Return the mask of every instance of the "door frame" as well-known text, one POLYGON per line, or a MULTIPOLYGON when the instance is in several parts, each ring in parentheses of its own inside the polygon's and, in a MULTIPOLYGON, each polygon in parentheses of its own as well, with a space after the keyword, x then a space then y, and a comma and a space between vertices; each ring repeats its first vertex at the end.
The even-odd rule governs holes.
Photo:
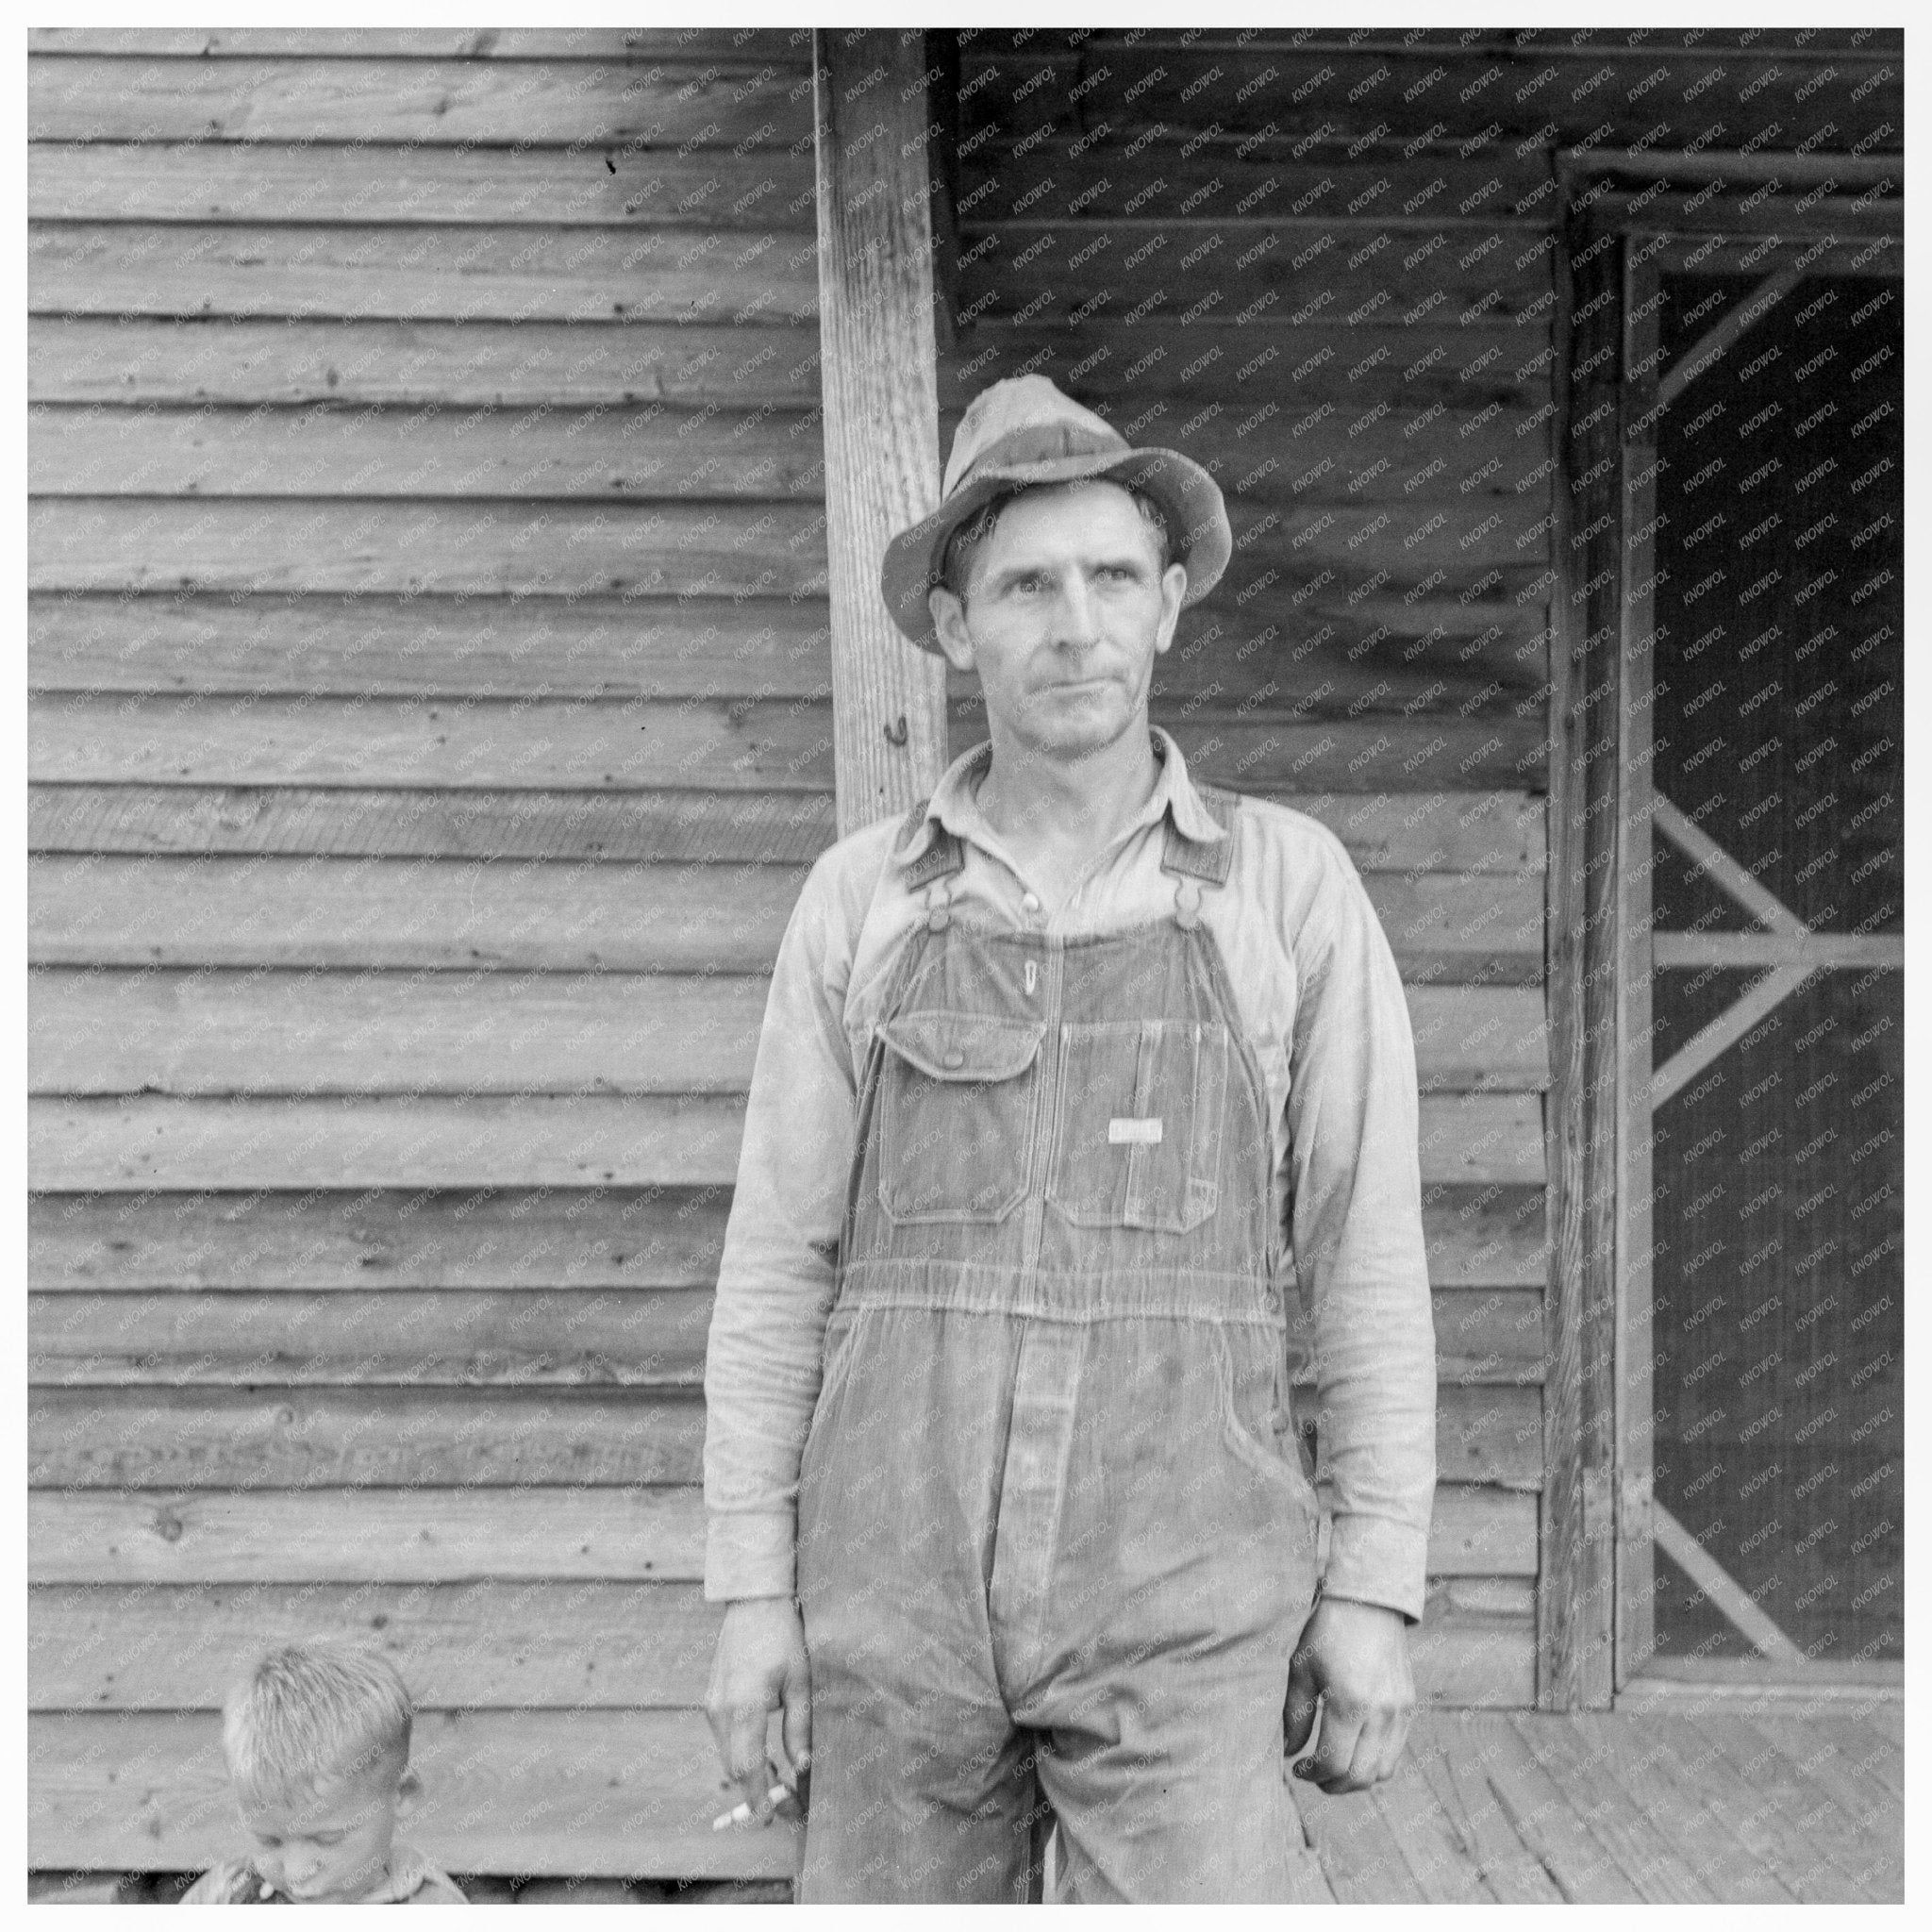
MULTIPOLYGON (((1804 270, 1900 273, 1903 254, 1897 158, 1644 157, 1648 185, 1632 184, 1630 158, 1558 155, 1565 245, 1557 251, 1557 446, 1551 679, 1547 974, 1552 1079, 1545 1118, 1550 1247, 1536 1698, 1541 1708, 1607 1707, 1641 1674, 1654 1649, 1655 1544, 1660 1526, 1674 1553, 1687 1555, 1654 1505, 1651 1391, 1652 847, 1651 717, 1657 421, 1694 375, 1749 329, 1722 320, 1670 371, 1658 370, 1657 281, 1671 267, 1761 274, 1762 281, 1734 314, 1769 312, 1804 270), (1782 186, 1867 188, 1855 203, 1824 192, 1749 208, 1718 192, 1725 181, 1763 183, 1771 175, 1782 186)), ((1754 1627, 1765 1681, 1840 1674, 1780 1653, 1774 1629, 1754 1627)), ((1717 1594, 1724 1580, 1715 1565, 1699 1581, 1717 1594)))

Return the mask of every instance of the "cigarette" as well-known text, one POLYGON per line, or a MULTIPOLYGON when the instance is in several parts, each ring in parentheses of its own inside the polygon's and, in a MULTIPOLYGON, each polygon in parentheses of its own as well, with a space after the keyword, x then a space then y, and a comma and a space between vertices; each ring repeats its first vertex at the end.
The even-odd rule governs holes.
MULTIPOLYGON (((713 1819, 711 1828, 715 1831, 724 1829, 735 1824, 748 1822, 752 1816, 752 1808, 748 1801, 741 1801, 736 1807, 713 1819)), ((790 1789, 781 1783, 772 1785, 768 1792, 768 1801, 774 1805, 791 1795, 790 1789)))

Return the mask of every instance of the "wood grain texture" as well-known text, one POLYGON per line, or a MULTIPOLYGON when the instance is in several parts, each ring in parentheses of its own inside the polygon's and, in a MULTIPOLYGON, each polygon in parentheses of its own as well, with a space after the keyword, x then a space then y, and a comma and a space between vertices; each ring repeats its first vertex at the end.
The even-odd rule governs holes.
POLYGON ((279 26, 216 29, 142 26, 36 28, 28 30, 28 52, 39 55, 188 56, 211 59, 331 56, 373 59, 610 61, 665 62, 668 67, 720 59, 751 60, 797 68, 808 63, 808 29, 669 27, 601 27, 484 29, 446 26, 323 27, 279 26))
POLYGON ((29 684, 39 690, 496 697, 826 697, 830 688, 829 631, 820 606, 779 597, 656 599, 534 597, 504 602, 433 596, 339 598, 75 594, 35 598, 28 605, 29 684))
MULTIPOLYGON (((27 1286, 43 1293, 177 1289, 375 1292, 420 1290, 708 1288, 715 1278, 731 1190, 720 1184, 692 1190, 611 1187, 415 1192, 378 1188, 357 1193, 213 1192, 145 1196, 36 1194, 27 1199, 27 1286)), ((1446 1357, 1515 1363, 1541 1359, 1544 1198, 1537 1187, 1469 1187, 1435 1182, 1424 1202, 1424 1224, 1441 1353, 1446 1357)))
MULTIPOLYGON (((763 975, 730 974, 430 972, 47 968, 29 975, 28 1083, 33 1094, 630 1094, 737 1093, 747 1091, 768 991, 763 975)), ((1411 985, 1406 990, 1422 1091, 1535 1093, 1547 1080, 1541 989, 1411 985)))
POLYGON ((716 401, 737 408, 810 408, 819 398, 818 332, 815 324, 728 326, 625 321, 361 321, 324 318, 308 322, 62 315, 28 319, 28 397, 37 402, 285 405, 318 402, 451 407, 603 406, 665 400, 697 407, 716 401))
MULTIPOLYGON (((729 1185, 735 1178, 743 1105, 737 1096, 591 1095, 575 1096, 339 1096, 327 1099, 119 1097, 30 1100, 28 1107, 29 1186, 52 1193, 88 1191, 637 1186, 729 1185)), ((1531 1093, 1423 1095, 1418 1143, 1423 1182, 1539 1184, 1544 1177, 1541 1096, 1531 1093)))
MULTIPOLYGON (((201 856, 225 854, 357 857, 596 859, 625 863, 808 863, 833 841, 830 798, 814 792, 723 793, 700 791, 636 794, 471 791, 454 794, 350 788, 49 785, 28 790, 28 847, 40 853, 201 856)), ((1416 871, 1491 876, 1541 872, 1544 854, 1543 801, 1525 791, 1295 791, 1272 793, 1276 802, 1318 820, 1338 834, 1363 873, 1416 871)))
POLYGON ((781 229, 732 233, 708 226, 546 230, 502 225, 474 227, 378 225, 309 228, 263 224, 59 224, 36 225, 28 235, 28 302, 36 314, 335 318, 404 321, 536 318, 556 321, 635 319, 662 323, 807 322, 818 313, 814 238, 781 229))
POLYGON ((935 509, 939 499, 934 258, 924 35, 917 31, 869 29, 854 33, 814 32, 814 108, 828 558, 839 827, 841 834, 899 812, 929 793, 948 760, 944 662, 937 657, 912 654, 881 603, 878 572, 890 539, 935 509))
POLYGON ((28 1202, 28 1282, 36 1291, 170 1290, 351 1291, 708 1288, 716 1276, 730 1193, 728 1183, 695 1189, 610 1187, 418 1192, 381 1187, 357 1193, 210 1192, 143 1197, 33 1195, 28 1202))
POLYGON ((591 594, 811 596, 824 590, 823 513, 794 503, 770 503, 755 518, 739 506, 422 502, 137 499, 38 499, 28 510, 32 588, 46 591, 91 590, 270 591, 591 594))
MULTIPOLYGON (((576 863, 321 858, 153 858, 42 855, 28 863, 29 963, 45 966, 292 966, 643 972, 769 972, 806 872, 795 865, 625 865, 588 859, 576 863)), ((1367 891, 1404 974, 1438 985, 1457 981, 1539 983, 1542 973, 1542 903, 1534 874, 1370 874, 1367 891)))
POLYGON ((591 500, 624 502, 702 498, 816 502, 824 497, 823 458, 816 412, 675 408, 658 403, 567 411, 544 404, 529 410, 426 408, 398 411, 369 406, 167 409, 40 405, 29 411, 28 488, 38 495, 591 500))
POLYGON ((809 91, 795 71, 751 59, 710 59, 695 74, 685 63, 635 70, 621 62, 577 65, 548 59, 385 61, 308 52, 279 58, 115 58, 76 54, 28 62, 28 133, 32 142, 283 141, 503 144, 714 144, 727 148, 743 142, 783 149, 809 130, 809 91))
MULTIPOLYGON (((437 1487, 183 1491, 37 1491, 26 1509, 30 1579, 46 1583, 447 1582, 487 1578, 692 1582, 702 1578, 704 1503, 697 1487, 437 1487)), ((1533 1575, 1535 1572, 1535 1498, 1491 1488, 1444 1485, 1437 1490, 1428 1561, 1431 1575, 1533 1575)))
POLYGON ((591 145, 444 148, 425 143, 334 146, 257 140, 242 143, 36 142, 28 150, 28 215, 42 221, 247 222, 307 225, 395 223, 473 225, 513 223, 571 227, 704 224, 710 230, 813 228, 810 158, 760 148, 602 148, 591 145))
MULTIPOLYGON (((712 1832, 709 1819, 729 1805, 714 1743, 700 1711, 466 1710, 429 1714, 416 1724, 411 1754, 424 1791, 410 1826, 412 1840, 445 1871, 568 1874, 623 1874, 667 1878, 791 1874, 799 1855, 791 1828, 780 1824, 765 1831, 712 1832)), ((238 1827, 221 1751, 219 1713, 97 1713, 37 1715, 28 1723, 28 1859, 37 1868, 201 1869, 236 1852, 238 1827)))

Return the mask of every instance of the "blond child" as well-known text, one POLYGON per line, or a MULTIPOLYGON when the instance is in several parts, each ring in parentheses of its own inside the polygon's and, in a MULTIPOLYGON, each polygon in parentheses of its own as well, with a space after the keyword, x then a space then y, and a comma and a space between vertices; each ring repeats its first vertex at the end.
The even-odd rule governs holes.
POLYGON ((379 1653, 331 1641, 276 1647, 259 1658, 225 1702, 223 1740, 232 1786, 254 1848, 246 1857, 222 1862, 198 1879, 180 1903, 468 1903, 459 1889, 418 1852, 394 1839, 399 1803, 415 1783, 408 1769, 412 1713, 409 1697, 394 1667, 379 1653))

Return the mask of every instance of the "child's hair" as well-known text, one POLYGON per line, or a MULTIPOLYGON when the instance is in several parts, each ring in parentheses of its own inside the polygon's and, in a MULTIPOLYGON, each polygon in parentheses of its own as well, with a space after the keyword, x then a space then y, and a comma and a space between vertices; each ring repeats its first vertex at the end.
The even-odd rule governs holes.
POLYGON ((413 1707, 395 1666, 378 1652, 344 1643, 322 1641, 278 1646, 260 1657, 225 1700, 223 1740, 230 1774, 240 1796, 274 1803, 314 1792, 320 1785, 380 1774, 400 1776, 408 1758, 413 1707))

